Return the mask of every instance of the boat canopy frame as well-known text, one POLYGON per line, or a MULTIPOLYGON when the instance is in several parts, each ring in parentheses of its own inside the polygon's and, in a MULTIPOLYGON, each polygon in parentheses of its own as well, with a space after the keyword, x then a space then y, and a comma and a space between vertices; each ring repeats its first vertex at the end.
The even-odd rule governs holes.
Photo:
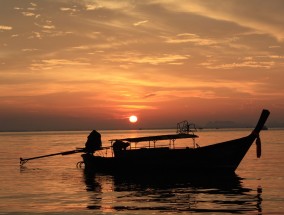
POLYGON ((186 134, 190 133, 195 134, 193 133, 197 131, 197 130, 195 126, 195 124, 191 123, 190 124, 187 120, 183 120, 185 121, 182 121, 178 123, 177 124, 177 128, 176 133, 181 134, 186 134))
MULTIPOLYGON (((149 146, 147 147, 151 148, 151 142, 153 142, 153 148, 156 148, 156 142, 159 140, 170 140, 169 147, 170 148, 175 148, 175 140, 178 139, 182 139, 191 138, 193 141, 193 148, 196 148, 195 138, 198 138, 198 135, 194 134, 195 131, 197 131, 195 125, 196 124, 191 124, 186 120, 183 121, 178 123, 177 122, 177 127, 176 134, 159 135, 153 136, 147 136, 131 138, 113 139, 109 140, 111 143, 111 148, 115 141, 125 141, 129 143, 134 143, 135 144, 135 148, 137 148, 137 143, 142 142, 149 142, 149 146)), ((130 151, 131 149, 131 144, 130 145, 130 151)))

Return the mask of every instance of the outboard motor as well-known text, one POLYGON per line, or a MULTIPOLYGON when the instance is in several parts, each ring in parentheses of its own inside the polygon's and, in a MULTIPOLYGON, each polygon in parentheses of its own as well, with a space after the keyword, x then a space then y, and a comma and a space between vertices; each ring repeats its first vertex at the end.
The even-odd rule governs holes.
POLYGON ((97 150, 101 149, 102 145, 101 136, 101 134, 95 130, 93 130, 89 135, 87 139, 87 142, 85 144, 85 152, 89 154, 92 154, 97 150))

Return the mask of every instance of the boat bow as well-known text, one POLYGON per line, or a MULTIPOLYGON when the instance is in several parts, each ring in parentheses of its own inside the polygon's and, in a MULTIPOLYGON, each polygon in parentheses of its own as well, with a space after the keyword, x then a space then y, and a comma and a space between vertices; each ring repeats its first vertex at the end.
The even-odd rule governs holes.
POLYGON ((257 158, 260 158, 261 156, 261 140, 259 134, 262 129, 263 131, 263 128, 270 114, 269 110, 264 109, 262 112, 258 122, 255 128, 252 132, 251 135, 255 137, 256 141, 256 148, 257 158))

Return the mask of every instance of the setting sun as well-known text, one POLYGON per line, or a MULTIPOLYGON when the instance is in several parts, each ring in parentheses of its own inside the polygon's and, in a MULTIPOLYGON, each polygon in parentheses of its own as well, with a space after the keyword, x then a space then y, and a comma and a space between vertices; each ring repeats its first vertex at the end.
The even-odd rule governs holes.
POLYGON ((129 117, 129 121, 132 123, 138 122, 136 121, 138 120, 137 116, 136 116, 133 115, 129 117))

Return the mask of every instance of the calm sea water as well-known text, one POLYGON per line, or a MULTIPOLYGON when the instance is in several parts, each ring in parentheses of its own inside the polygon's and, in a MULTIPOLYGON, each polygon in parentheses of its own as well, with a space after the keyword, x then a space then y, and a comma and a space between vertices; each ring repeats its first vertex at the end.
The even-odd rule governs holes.
MULTIPOLYGON (((256 159, 256 147, 254 143, 248 153, 237 170, 235 176, 215 176, 203 178, 195 177, 188 179, 177 179, 173 176, 158 178, 151 176, 143 178, 120 178, 108 175, 91 175, 84 173, 84 169, 76 168, 76 163, 82 159, 79 154, 52 157, 30 161, 20 168, 19 157, 30 157, 71 150, 77 147, 83 147, 89 132, 14 132, 0 133, 0 214, 146 214, 284 214, 284 130, 270 130, 261 132, 262 148, 262 155, 261 159, 256 159)), ((203 130, 197 133, 200 137, 195 141, 201 146, 249 135, 250 130, 203 130)), ((164 134, 176 132, 169 130, 144 130, 132 131, 101 131, 103 143, 107 145, 109 139, 117 138, 164 134)), ((188 141, 179 143, 183 146, 188 145, 188 141)))

